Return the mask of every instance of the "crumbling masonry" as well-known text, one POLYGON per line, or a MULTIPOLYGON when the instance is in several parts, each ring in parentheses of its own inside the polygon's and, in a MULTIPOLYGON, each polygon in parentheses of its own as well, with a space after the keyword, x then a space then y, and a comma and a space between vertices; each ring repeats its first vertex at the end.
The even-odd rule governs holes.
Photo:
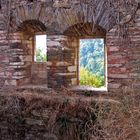
POLYGON ((98 2, 94 0, 90 3, 87 1, 76 0, 63 2, 64 1, 57 2, 54 0, 35 0, 32 2, 25 0, 16 1, 15 3, 9 0, 9 2, 5 1, 1 1, 0 18, 0 83, 1 87, 5 85, 7 86, 11 85, 18 86, 29 84, 39 84, 54 88, 63 85, 67 87, 78 85, 78 58, 79 38, 96 37, 101 37, 105 38, 106 60, 106 66, 107 64, 106 73, 107 87, 108 91, 117 91, 123 89, 140 89, 140 10, 138 2, 134 0, 133 5, 126 6, 133 11, 124 11, 127 13, 124 17, 121 7, 118 9, 113 11, 113 3, 106 3, 110 0, 98 0, 98 2), (48 60, 46 63, 37 63, 33 61, 34 49, 34 35, 37 33, 47 34, 48 60), (118 22, 116 18, 118 13, 121 15, 118 22), (8 17, 8 7, 10 11, 9 17, 8 17))

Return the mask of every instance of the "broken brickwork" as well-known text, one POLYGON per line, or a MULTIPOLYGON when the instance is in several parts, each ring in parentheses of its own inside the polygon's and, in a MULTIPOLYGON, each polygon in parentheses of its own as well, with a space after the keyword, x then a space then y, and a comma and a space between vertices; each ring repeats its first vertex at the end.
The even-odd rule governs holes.
MULTIPOLYGON (((7 31, 4 14, 2 11, 0 14, 0 81, 1 86, 6 85, 11 85, 18 86, 28 84, 45 84, 49 87, 59 87, 62 85, 66 86, 66 87, 78 85, 78 51, 79 45, 78 40, 81 36, 83 38, 90 37, 104 37, 106 41, 107 59, 107 73, 106 77, 108 90, 113 91, 121 90, 123 88, 127 89, 132 88, 139 88, 140 82, 140 75, 139 77, 140 69, 140 51, 139 47, 140 43, 140 12, 139 7, 137 10, 131 21, 127 22, 127 37, 118 35, 117 29, 118 27, 113 14, 109 11, 110 9, 104 5, 104 0, 100 0, 99 3, 96 3, 96 14, 91 17, 84 11, 88 11, 87 7, 87 3, 80 4, 80 0, 73 1, 68 4, 58 5, 52 0, 33 2, 28 2, 24 0, 20 1, 16 1, 16 5, 12 5, 11 16, 11 33, 7 35, 7 31), (34 35, 39 32, 45 33, 47 35, 48 57, 48 62, 39 64, 33 62, 33 54, 34 50, 33 39, 34 35), (96 21, 96 26, 89 24, 85 24, 92 22, 93 16, 96 21)), ((3 12, 5 7, 3 2, 1 5, 3 12)))

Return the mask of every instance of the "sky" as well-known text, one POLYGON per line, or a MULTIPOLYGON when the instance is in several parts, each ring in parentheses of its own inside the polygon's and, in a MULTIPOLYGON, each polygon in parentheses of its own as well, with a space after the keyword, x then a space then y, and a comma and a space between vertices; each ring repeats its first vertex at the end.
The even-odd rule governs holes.
POLYGON ((40 48, 42 51, 41 50, 42 54, 46 54, 47 49, 46 45, 47 41, 45 40, 47 40, 47 36, 45 35, 36 35, 36 48, 40 48))

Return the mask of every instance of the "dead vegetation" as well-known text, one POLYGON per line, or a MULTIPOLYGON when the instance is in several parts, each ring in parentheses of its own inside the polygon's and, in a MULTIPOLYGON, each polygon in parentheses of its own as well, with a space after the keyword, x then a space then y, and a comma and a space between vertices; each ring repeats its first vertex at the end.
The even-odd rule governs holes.
POLYGON ((14 93, 4 96, 4 93, 0 98, 0 119, 1 123, 0 128, 0 134, 2 139, 9 140, 8 137, 15 140, 28 139, 44 139, 51 140, 49 139, 58 140, 120 140, 139 140, 140 136, 140 106, 139 102, 140 98, 139 94, 135 93, 136 94, 123 93, 113 97, 115 100, 109 99, 111 98, 92 97, 77 96, 70 93, 68 94, 69 91, 64 90, 60 93, 53 91, 47 95, 34 91, 24 91, 20 93, 14 93), (2 134, 6 126, 7 136, 2 134), (3 130, 1 129, 3 125, 3 130))

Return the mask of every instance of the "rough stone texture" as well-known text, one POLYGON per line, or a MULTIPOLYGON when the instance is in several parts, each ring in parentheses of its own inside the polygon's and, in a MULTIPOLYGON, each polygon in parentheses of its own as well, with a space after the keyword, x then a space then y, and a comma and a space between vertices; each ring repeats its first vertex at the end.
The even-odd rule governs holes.
POLYGON ((47 40, 48 56, 48 61, 53 63, 52 64, 51 66, 47 66, 49 67, 48 72, 48 86, 51 87, 71 86, 74 82, 72 82, 72 78, 76 78, 76 70, 72 71, 68 70, 73 66, 74 67, 76 67, 75 61, 76 57, 76 50, 75 48, 71 46, 72 39, 66 36, 62 35, 56 36, 57 35, 53 36, 48 36, 47 40))
MULTIPOLYGON (((116 35, 116 26, 114 26, 116 23, 114 17, 109 8, 105 6, 103 0, 98 1, 95 5, 95 13, 92 18, 87 13, 89 7, 85 4, 87 3, 80 4, 80 0, 73 1, 68 4, 70 5, 60 4, 56 5, 54 1, 48 0, 44 2, 39 0, 37 4, 33 3, 29 3, 24 0, 20 0, 22 1, 17 1, 18 6, 12 5, 12 25, 14 33, 7 35, 5 21, 4 16, 2 12, 0 14, 0 71, 1 87, 3 84, 7 85, 22 85, 28 83, 48 84, 49 87, 60 87, 61 85, 68 86, 74 85, 78 84, 78 64, 78 49, 79 45, 78 40, 81 36, 86 38, 87 36, 98 37, 106 37, 107 57, 107 68, 108 76, 107 74, 108 87, 109 91, 117 91, 117 89, 128 88, 139 88, 140 82, 140 60, 139 62, 140 55, 140 51, 139 47, 140 43, 140 10, 138 10, 133 20, 129 23, 129 27, 128 32, 129 39, 126 41, 116 35), (43 64, 43 68, 33 63, 33 56, 34 52, 33 37, 38 32, 45 32, 48 36, 47 44, 48 48, 48 62, 45 64, 43 64), (93 27, 89 22, 91 22, 93 17, 96 21, 96 26, 93 27), (20 44, 18 50, 14 44, 20 44), (119 43, 123 40, 125 43, 119 43), (3 79, 5 79, 4 84, 3 79)), ((4 1, 2 3, 2 11, 5 7, 6 9, 4 1)))
POLYGON ((56 1, 49 1, 51 0, 44 1, 40 1, 38 0, 38 4, 34 3, 28 3, 27 1, 23 0, 19 1, 21 2, 15 2, 20 6, 15 8, 14 9, 15 5, 13 5, 13 13, 14 13, 13 17, 13 22, 15 22, 15 26, 20 26, 24 21, 31 20, 38 20, 42 22, 47 28, 49 33, 52 34, 52 33, 63 34, 64 31, 68 28, 80 22, 81 23, 89 23, 92 21, 93 17, 89 15, 94 14, 94 17, 96 24, 107 30, 111 29, 115 24, 115 20, 113 15, 111 13, 110 8, 109 10, 105 4, 105 0, 101 0, 97 2, 95 0, 94 4, 97 12, 93 13, 92 9, 94 8, 92 6, 85 2, 83 2, 82 6, 80 0, 74 1, 69 2, 69 6, 65 5, 63 1, 62 3, 61 0, 57 5, 56 7, 55 2, 56 1), (61 7, 66 7, 62 9, 61 7), (91 9, 90 11, 88 10, 91 9), (62 23, 63 21, 63 25, 62 23))
POLYGON ((124 43, 122 44, 120 44, 120 39, 115 33, 115 27, 107 34, 106 41, 106 45, 108 49, 107 55, 108 59, 108 87, 110 91, 111 91, 123 88, 127 88, 128 90, 134 88, 134 89, 139 88, 140 82, 140 63, 139 59, 140 53, 140 47, 139 49, 140 43, 140 24, 139 26, 140 18, 140 10, 138 10, 134 19, 134 23, 130 22, 128 31, 129 39, 127 40, 124 39, 124 43))
POLYGON ((26 57, 27 52, 26 51, 24 47, 27 47, 22 44, 17 42, 15 43, 11 43, 10 48, 8 51, 9 51, 11 59, 10 57, 10 61, 8 67, 11 69, 13 69, 12 78, 12 79, 16 81, 17 84, 15 85, 22 85, 24 83, 25 85, 26 81, 25 83, 26 79, 24 82, 24 79, 30 78, 31 72, 31 61, 29 60, 26 61, 26 60, 22 58, 26 57))
POLYGON ((38 84, 36 85, 46 84, 47 87, 47 63, 38 63, 36 62, 32 64, 32 75, 31 76, 32 84, 38 84))

